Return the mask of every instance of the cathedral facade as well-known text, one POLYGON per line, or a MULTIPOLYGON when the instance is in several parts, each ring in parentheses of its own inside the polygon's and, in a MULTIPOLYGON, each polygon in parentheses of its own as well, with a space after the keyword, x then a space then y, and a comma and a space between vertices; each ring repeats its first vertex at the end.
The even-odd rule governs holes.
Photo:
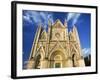
POLYGON ((37 30, 35 36, 31 50, 31 51, 27 65, 27 69, 33 69, 50 68, 58 68, 75 67, 83 67, 85 66, 84 59, 82 53, 82 51, 79 37, 77 29, 74 25, 73 28, 69 33, 68 30, 68 26, 66 20, 65 20, 64 24, 58 19, 52 24, 49 20, 48 23, 48 30, 42 29, 44 28, 40 25, 39 25, 37 30))

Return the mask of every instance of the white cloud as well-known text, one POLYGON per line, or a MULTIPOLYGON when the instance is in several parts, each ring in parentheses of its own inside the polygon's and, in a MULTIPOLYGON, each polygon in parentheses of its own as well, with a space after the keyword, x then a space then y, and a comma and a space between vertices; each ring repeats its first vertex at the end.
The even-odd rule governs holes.
POLYGON ((29 15, 27 14, 23 16, 23 18, 24 20, 29 22, 30 24, 32 22, 29 15))
POLYGON ((68 13, 67 17, 67 21, 71 20, 74 16, 75 18, 75 13, 68 13))
POLYGON ((76 24, 78 20, 78 19, 80 16, 80 14, 76 14, 75 19, 74 17, 72 25, 76 24))
POLYGON ((30 12, 31 14, 32 21, 33 19, 35 23, 37 23, 41 22, 41 18, 39 14, 37 13, 39 12, 30 12))
POLYGON ((91 49, 89 48, 85 48, 81 50, 83 51, 82 52, 84 57, 89 55, 90 53, 91 55, 91 49))
POLYGON ((53 14, 45 12, 41 12, 33 11, 27 11, 23 17, 25 20, 32 23, 35 22, 35 24, 37 24, 42 23, 44 26, 46 28, 48 24, 48 20, 49 18, 51 22, 55 22, 53 20, 53 14))
POLYGON ((67 21, 68 21, 72 20, 72 26, 77 23, 78 20, 81 14, 79 13, 68 13, 67 17, 67 21))
POLYGON ((49 13, 48 18, 52 23, 54 23, 53 16, 52 14, 50 14, 49 13))
POLYGON ((41 15, 39 16, 45 20, 47 19, 48 14, 44 12, 40 12, 39 14, 41 15))

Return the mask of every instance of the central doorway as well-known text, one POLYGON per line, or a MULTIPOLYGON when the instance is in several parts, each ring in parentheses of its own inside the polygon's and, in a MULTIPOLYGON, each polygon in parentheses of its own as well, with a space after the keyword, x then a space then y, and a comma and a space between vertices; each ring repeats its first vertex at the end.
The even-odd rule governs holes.
POLYGON ((50 66, 49 64, 50 68, 60 68, 64 67, 65 58, 65 54, 64 56, 63 52, 59 51, 56 51, 52 53, 50 57, 50 66))
POLYGON ((54 68, 61 68, 62 66, 62 56, 60 55, 56 55, 54 58, 54 68))

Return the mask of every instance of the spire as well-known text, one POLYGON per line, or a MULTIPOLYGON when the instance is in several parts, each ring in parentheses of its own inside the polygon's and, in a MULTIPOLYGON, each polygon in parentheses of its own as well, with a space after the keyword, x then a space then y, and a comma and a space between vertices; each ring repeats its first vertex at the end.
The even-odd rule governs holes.
POLYGON ((73 32, 70 30, 69 33, 69 35, 73 32))
POLYGON ((77 30, 75 24, 73 27, 73 32, 76 32, 77 30))
POLYGON ((69 26, 67 24, 67 20, 65 18, 64 25, 65 27, 69 26))
POLYGON ((44 28, 42 32, 41 31, 40 39, 46 40, 47 36, 46 30, 44 28))
POLYGON ((80 47, 80 41, 78 32, 76 26, 74 24, 73 29, 73 33, 75 41, 77 41, 80 47))
POLYGON ((39 21, 38 27, 41 27, 42 25, 41 21, 40 23, 39 21))
POLYGON ((31 50, 31 53, 29 59, 31 59, 31 57, 34 57, 37 45, 39 38, 39 37, 41 33, 41 27, 40 22, 36 31, 33 43, 31 50), (33 47, 34 47, 34 48, 33 49, 33 47))
POLYGON ((81 48, 82 50, 80 40, 77 28, 74 24, 73 29, 74 40, 78 43, 77 44, 79 49, 79 54, 80 56, 82 52, 81 48))
POLYGON ((49 18, 48 23, 48 27, 51 27, 52 25, 52 23, 49 18))

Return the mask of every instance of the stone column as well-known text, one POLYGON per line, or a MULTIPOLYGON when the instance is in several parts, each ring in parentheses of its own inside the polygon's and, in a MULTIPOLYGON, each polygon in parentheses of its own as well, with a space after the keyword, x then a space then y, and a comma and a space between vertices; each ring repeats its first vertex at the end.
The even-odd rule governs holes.
POLYGON ((68 57, 66 61, 66 67, 73 67, 73 65, 72 58, 70 57, 68 57))
POLYGON ((41 61, 40 65, 41 64, 40 68, 45 68, 43 69, 48 68, 48 59, 47 58, 43 58, 45 59, 41 60, 41 61))
POLYGON ((81 56, 77 61, 78 64, 76 65, 79 67, 84 67, 85 65, 84 58, 81 56))
POLYGON ((35 64, 35 61, 33 60, 29 60, 27 64, 27 69, 33 69, 35 64))

